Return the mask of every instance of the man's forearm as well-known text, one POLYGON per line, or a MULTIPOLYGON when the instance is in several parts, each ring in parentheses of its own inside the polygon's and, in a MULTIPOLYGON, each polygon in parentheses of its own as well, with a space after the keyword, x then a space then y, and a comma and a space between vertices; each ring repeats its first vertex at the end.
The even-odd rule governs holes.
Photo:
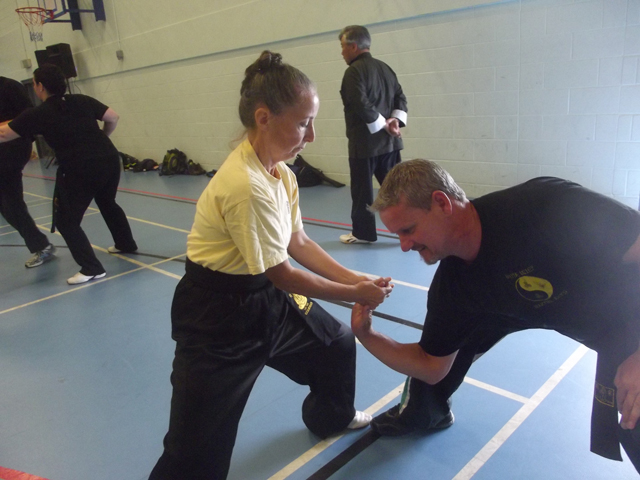
POLYGON ((411 377, 416 378, 430 384, 436 384, 444 378, 450 369, 450 362, 445 361, 441 358, 428 355, 417 343, 407 344, 399 343, 387 336, 372 330, 365 334, 356 334, 363 346, 373 355, 390 368, 411 377))

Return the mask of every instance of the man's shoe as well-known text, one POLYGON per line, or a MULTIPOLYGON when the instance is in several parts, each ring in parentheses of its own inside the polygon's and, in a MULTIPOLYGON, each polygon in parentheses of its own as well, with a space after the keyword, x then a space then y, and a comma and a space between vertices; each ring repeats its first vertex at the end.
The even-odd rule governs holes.
POLYGON ((349 429, 360 429, 365 427, 369 425, 372 420, 372 416, 364 412, 360 411, 356 411, 355 415, 353 419, 346 428, 349 429))
POLYGON ((368 244, 373 243, 372 241, 364 240, 359 239, 356 237, 351 233, 343 235, 342 234, 339 238, 342 243, 349 244, 368 244))
POLYGON ((121 250, 115 247, 115 245, 107 248, 108 253, 114 254, 125 253, 133 253, 137 251, 137 249, 133 250, 121 250))
POLYGON ((93 280, 102 278, 106 276, 106 272, 97 275, 91 276, 83 275, 80 271, 73 276, 67 279, 67 283, 71 285, 75 285, 85 283, 93 280))
POLYGON ((33 268, 39 266, 48 261, 54 258, 56 250, 52 244, 50 244, 43 249, 43 250, 35 252, 31 258, 25 263, 25 268, 33 268))
POLYGON ((373 430, 382 436, 402 436, 411 433, 416 430, 425 431, 438 430, 447 428, 454 424, 455 419, 453 413, 451 412, 435 425, 426 429, 421 429, 409 420, 403 419, 399 412, 400 405, 396 405, 387 411, 375 417, 371 422, 372 431, 373 430))

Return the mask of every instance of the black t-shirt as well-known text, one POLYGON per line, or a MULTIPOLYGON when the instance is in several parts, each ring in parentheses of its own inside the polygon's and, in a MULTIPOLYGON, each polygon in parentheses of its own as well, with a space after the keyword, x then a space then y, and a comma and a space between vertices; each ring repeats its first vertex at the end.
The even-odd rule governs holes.
POLYGON ((530 328, 553 329, 599 351, 623 350, 630 353, 637 349, 640 336, 640 272, 637 265, 622 264, 622 257, 640 234, 640 213, 608 197, 596 193, 570 182, 554 178, 538 178, 523 184, 478 198, 472 202, 479 215, 482 227, 482 243, 477 257, 470 265, 456 257, 449 257, 441 261, 429 291, 427 316, 420 344, 427 353, 438 356, 448 355, 468 344, 481 341, 488 333, 507 333, 530 328))
POLYGON ((51 96, 42 104, 35 108, 26 111, 9 123, 9 127, 21 136, 38 134, 42 135, 55 152, 58 162, 61 167, 73 166, 76 161, 82 163, 88 159, 117 156, 117 150, 109 138, 101 129, 97 121, 102 119, 108 107, 100 102, 86 95, 75 94, 62 97, 51 96))
MULTIPOLYGON (((4 77, 0 76, 0 122, 2 122, 13 119, 21 113, 32 106, 26 89, 20 82, 4 77)), ((6 143, 0 144, 0 171, 5 171, 17 169, 21 170, 30 158, 32 138, 29 135, 6 143)))
POLYGON ((0 76, 0 123, 10 120, 16 117, 26 109, 32 107, 32 104, 29 98, 25 87, 20 82, 4 77, 0 76))

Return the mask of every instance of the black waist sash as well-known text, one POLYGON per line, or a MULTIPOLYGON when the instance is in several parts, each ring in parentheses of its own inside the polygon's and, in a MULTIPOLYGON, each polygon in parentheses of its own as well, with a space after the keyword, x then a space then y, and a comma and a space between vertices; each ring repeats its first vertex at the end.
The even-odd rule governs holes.
POLYGON ((613 383, 619 362, 613 356, 602 353, 598 353, 591 421, 591 443, 590 448, 592 452, 607 458, 622 461, 617 431, 618 427, 618 412, 616 404, 616 390, 613 383))
POLYGON ((208 286, 225 293, 248 292, 259 290, 268 287, 271 283, 266 274, 250 275, 234 275, 212 270, 196 263, 187 258, 186 261, 186 273, 188 278, 195 283, 208 286))
MULTIPOLYGON (((233 275, 215 271, 195 263, 187 258, 186 263, 186 278, 194 283, 208 287, 224 293, 245 293, 252 292, 274 286, 265 274, 251 275, 233 275)), ((289 305, 290 310, 305 322, 313 333, 323 344, 328 345, 340 334, 342 324, 326 311, 314 300, 302 295, 280 291, 289 305)))
POLYGON ((623 338, 618 338, 615 342, 611 340, 605 348, 599 349, 598 353, 591 423, 591 451, 606 458, 622 461, 620 448, 618 412, 616 398, 617 394, 614 381, 619 365, 636 351, 638 343, 637 337, 633 334, 623 338))

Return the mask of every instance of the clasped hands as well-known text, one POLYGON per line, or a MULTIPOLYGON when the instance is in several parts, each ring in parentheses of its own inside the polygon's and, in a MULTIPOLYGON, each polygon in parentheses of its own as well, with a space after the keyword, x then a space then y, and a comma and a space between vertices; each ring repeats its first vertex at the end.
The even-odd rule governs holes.
POLYGON ((373 279, 366 277, 361 277, 361 281, 355 285, 358 294, 357 297, 357 304, 366 305, 373 310, 383 302, 392 292, 394 285, 390 283, 391 279, 390 277, 373 279))
POLYGON ((387 133, 393 137, 401 137, 401 133, 399 119, 392 117, 387 119, 384 128, 387 133))
POLYGON ((371 329, 372 311, 390 295, 395 285, 391 283, 391 278, 389 277, 384 278, 380 277, 372 282, 360 282, 360 284, 368 283, 375 286, 375 288, 379 290, 376 302, 357 302, 353 305, 351 324, 353 332, 357 335, 361 332, 371 329), (382 292, 382 297, 378 296, 382 292))

